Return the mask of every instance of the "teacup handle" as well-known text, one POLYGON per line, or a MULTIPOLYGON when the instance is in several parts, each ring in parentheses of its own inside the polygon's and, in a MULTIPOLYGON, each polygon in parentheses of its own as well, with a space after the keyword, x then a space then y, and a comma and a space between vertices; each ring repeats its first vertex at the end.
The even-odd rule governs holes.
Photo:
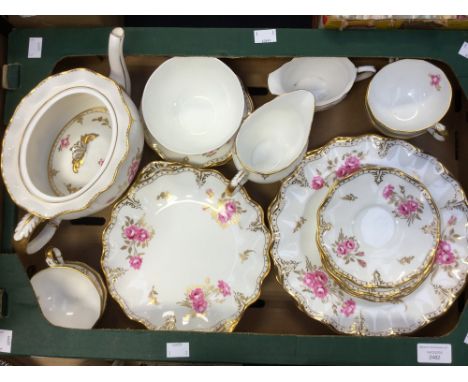
POLYGON ((357 82, 361 81, 370 77, 375 73, 376 73, 376 68, 372 65, 364 65, 366 66, 361 66, 357 67, 357 75, 355 81, 356 82, 357 82))
POLYGON ((63 257, 60 250, 58 248, 52 247, 54 248, 49 248, 46 252, 46 262, 49 267, 53 267, 65 264, 63 257))
POLYGON ((49 242, 55 233, 59 225, 61 220, 57 218, 49 220, 44 227, 34 239, 30 240, 33 233, 41 223, 45 222, 47 220, 29 213, 27 213, 20 221, 15 229, 13 240, 14 240, 13 244, 17 252, 32 254, 37 252, 49 242))
POLYGON ((441 141, 445 141, 448 134, 447 128, 443 124, 439 123, 436 123, 435 125, 427 130, 436 140, 441 141))
POLYGON ((249 174, 246 170, 242 169, 237 172, 237 173, 232 179, 229 184, 227 188, 227 193, 230 195, 237 193, 240 188, 245 184, 248 179, 249 174))

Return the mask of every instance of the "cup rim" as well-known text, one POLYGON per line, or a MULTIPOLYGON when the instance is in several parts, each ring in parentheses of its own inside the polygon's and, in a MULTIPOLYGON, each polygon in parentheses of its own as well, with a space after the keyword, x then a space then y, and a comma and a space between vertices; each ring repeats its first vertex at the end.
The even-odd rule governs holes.
POLYGON ((217 57, 201 56, 191 56, 187 57, 181 56, 175 56, 166 60, 156 68, 146 82, 142 95, 140 104, 140 108, 146 130, 153 138, 167 149, 182 156, 201 155, 219 148, 229 141, 238 131, 242 123, 244 114, 246 108, 245 91, 240 79, 233 71, 230 67, 217 57), (227 76, 231 76, 238 86, 239 94, 239 102, 242 102, 242 111, 239 113, 236 124, 233 123, 234 128, 228 131, 225 135, 222 142, 211 145, 201 151, 187 150, 180 150, 179 148, 175 148, 170 142, 163 142, 160 137, 156 137, 151 129, 146 116, 145 107, 146 101, 150 87, 155 87, 158 81, 155 77, 159 75, 161 69, 176 64, 176 62, 187 61, 187 62, 191 60, 204 60, 217 62, 227 76))
POLYGON ((388 130, 393 133, 416 136, 423 133, 427 130, 433 127, 442 120, 449 110, 452 102, 453 94, 453 89, 450 82, 447 77, 443 70, 439 68, 435 65, 425 60, 417 59, 402 59, 390 64, 386 65, 386 67, 397 63, 406 62, 418 62, 427 64, 434 67, 443 74, 447 83, 449 87, 449 95, 447 105, 443 112, 439 114, 441 115, 434 122, 428 125, 417 129, 409 130, 404 130, 393 128, 388 126, 376 117, 369 102, 369 95, 371 87, 375 78, 379 78, 380 71, 373 76, 367 87, 365 98, 365 102, 366 108, 372 119, 376 122, 383 128, 388 130))

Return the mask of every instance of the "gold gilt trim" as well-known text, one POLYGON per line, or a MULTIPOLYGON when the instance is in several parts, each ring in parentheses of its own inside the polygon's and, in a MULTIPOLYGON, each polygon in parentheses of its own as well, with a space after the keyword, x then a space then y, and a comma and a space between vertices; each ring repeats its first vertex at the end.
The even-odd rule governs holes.
MULTIPOLYGON (((141 170, 136 179, 125 195, 119 202, 115 204, 112 210, 111 215, 106 224, 103 231, 102 236, 103 249, 101 259, 101 267, 105 276, 109 292, 113 299, 118 303, 125 314, 131 319, 144 325, 149 329, 156 330, 174 330, 176 326, 175 319, 170 321, 170 326, 165 323, 159 327, 153 324, 148 320, 133 314, 124 301, 117 292, 114 287, 114 282, 105 263, 105 261, 109 253, 109 248, 106 237, 115 224, 121 205, 124 205, 127 198, 133 199, 135 194, 143 184, 147 180, 179 171, 189 171, 195 174, 207 173, 211 174, 228 186, 230 182, 219 171, 211 169, 198 169, 187 165, 158 161, 150 163, 141 170)), ((242 302, 245 304, 242 309, 234 314, 235 315, 215 324, 211 328, 206 328, 201 330, 214 332, 221 331, 232 332, 240 321, 247 308, 259 298, 261 293, 261 286, 264 280, 271 270, 271 264, 269 253, 272 242, 272 236, 265 222, 263 210, 260 205, 251 198, 243 187, 239 191, 247 204, 254 208, 257 212, 258 218, 263 224, 261 230, 265 238, 265 242, 263 251, 264 265, 262 270, 255 282, 256 288, 252 296, 248 297, 243 296, 242 302)))
POLYGON ((336 137, 323 146, 308 152, 302 162, 295 171, 282 181, 279 192, 269 206, 267 214, 273 239, 271 245, 270 254, 276 270, 276 280, 294 300, 298 308, 310 317, 320 322, 335 332, 356 336, 364 335, 383 336, 395 336, 403 334, 409 334, 426 326, 448 311, 453 303, 463 291, 467 280, 466 276, 454 289, 460 286, 456 292, 450 294, 445 305, 428 316, 424 315, 414 324, 410 327, 391 327, 385 330, 371 332, 357 326, 345 327, 335 320, 331 320, 322 313, 311 311, 304 297, 290 286, 287 280, 288 265, 283 266, 283 261, 276 254, 280 239, 280 234, 277 222, 277 218, 280 211, 284 206, 284 193, 287 186, 292 183, 310 159, 314 159, 325 156, 328 150, 337 145, 370 141, 378 147, 388 150, 397 142, 405 149, 414 155, 421 156, 430 161, 434 161, 440 165, 440 171, 439 175, 445 178, 453 186, 455 182, 454 190, 461 195, 464 206, 468 210, 468 202, 464 192, 445 166, 429 155, 425 154, 418 148, 405 141, 397 141, 374 134, 366 134, 354 137, 336 137))
MULTIPOLYGON (((55 213, 48 216, 43 215, 35 211, 32 214, 45 220, 50 220, 60 216, 66 215, 83 211, 87 209, 93 204, 96 199, 110 189, 114 185, 115 181, 128 157, 130 150, 129 140, 130 136, 131 128, 136 121, 133 117, 129 107, 125 99, 123 90, 115 81, 101 74, 86 68, 77 68, 52 75, 43 80, 30 91, 20 102, 17 106, 5 130, 4 138, 2 142, 1 167, 2 176, 8 192, 14 203, 27 210, 25 206, 17 201, 15 197, 10 191, 11 187, 6 180, 4 165, 4 152, 5 138, 9 132, 16 115, 21 108, 26 99, 33 95, 37 89, 52 79, 75 72, 82 72, 89 73, 109 82, 117 91, 123 104, 124 110, 127 114, 129 119, 128 125, 125 131, 125 149, 120 161, 117 165, 111 180, 107 186, 93 195, 84 206, 55 213)), ((84 86, 75 86, 82 88, 89 88, 97 92, 107 99, 107 97, 95 88, 84 86)), ((24 133, 22 134, 19 146, 22 142, 24 133)), ((70 87, 61 91, 72 89, 75 87, 70 87)), ((30 196, 36 198, 33 194, 30 196)), ((112 110, 115 114, 115 109, 112 110)), ((115 106, 111 104, 113 108, 115 106)))
POLYGON ((438 209, 429 192, 425 186, 415 178, 403 172, 403 171, 388 167, 363 166, 363 168, 339 180, 334 182, 328 190, 326 195, 317 209, 317 226, 316 241, 322 261, 327 263, 330 271, 340 278, 345 279, 358 288, 374 289, 375 288, 398 288, 403 286, 411 280, 419 278, 422 274, 427 276, 432 267, 434 261, 438 243, 440 239, 440 217, 438 209), (325 210, 338 189, 343 185, 364 174, 370 174, 381 183, 383 179, 384 174, 391 174, 397 176, 413 185, 424 196, 429 207, 432 213, 433 219, 436 225, 435 230, 431 234, 434 244, 432 248, 425 258, 422 265, 397 282, 384 282, 380 279, 368 282, 358 279, 349 273, 341 269, 330 254, 323 240, 323 235, 327 230, 328 227, 324 220, 324 216, 325 210))

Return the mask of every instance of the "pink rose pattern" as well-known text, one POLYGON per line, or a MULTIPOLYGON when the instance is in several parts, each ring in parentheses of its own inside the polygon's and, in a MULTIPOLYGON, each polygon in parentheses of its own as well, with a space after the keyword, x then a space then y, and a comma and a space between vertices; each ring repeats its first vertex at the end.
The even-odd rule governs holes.
POLYGON ((332 249, 334 253, 338 255, 338 257, 344 260, 345 264, 349 264, 351 262, 356 262, 363 268, 367 266, 366 261, 362 258, 366 255, 363 251, 359 251, 359 244, 353 235, 349 237, 345 235, 341 229, 337 239, 332 245, 332 249))
POLYGON ((430 80, 431 78, 430 85, 435 87, 436 89, 436 90, 440 91, 441 90, 441 86, 440 84, 441 80, 441 76, 438 74, 429 74, 430 80))
POLYGON ((231 294, 231 289, 229 285, 224 281, 223 280, 219 280, 217 285, 220 292, 224 297, 230 296, 231 294))
POLYGON ((204 313, 208 307, 208 303, 205 298, 205 294, 201 288, 197 288, 193 290, 189 293, 188 299, 190 300, 192 308, 195 312, 200 313, 204 313))
POLYGON ((207 207, 208 206, 203 207, 203 210, 208 210, 214 219, 224 228, 231 224, 237 223, 239 218, 240 214, 246 212, 241 206, 239 202, 232 199, 226 198, 224 194, 216 202, 215 197, 215 193, 211 188, 205 191, 211 201, 215 201, 217 208, 207 207))
POLYGON ((104 163, 104 159, 102 158, 100 158, 98 162, 98 165, 102 167, 103 163, 104 163))
POLYGON ((306 272, 303 278, 303 283, 311 290, 315 297, 322 299, 322 300, 327 297, 328 293, 327 285, 328 281, 328 277, 323 271, 317 270, 313 272, 306 272))
POLYGON ((345 295, 338 285, 331 279, 328 276, 320 267, 307 263, 306 270, 302 269, 298 270, 294 267, 293 271, 298 275, 299 279, 304 286, 303 291, 312 295, 313 299, 319 299, 323 303, 332 303, 333 312, 337 315, 341 314, 348 317, 354 314, 356 309, 356 303, 351 298, 345 301, 345 295))
POLYGON ((340 310, 340 312, 346 316, 347 317, 351 316, 354 312, 356 307, 356 302, 352 299, 347 299, 343 304, 340 310))
POLYGON ((447 222, 447 225, 441 235, 441 239, 438 245, 435 256, 435 264, 443 267, 449 270, 457 265, 457 261, 458 257, 456 252, 452 246, 460 237, 455 231, 454 227, 457 223, 457 219, 455 215, 452 215, 447 222))
POLYGON ((67 136, 60 139, 60 142, 58 147, 58 151, 62 151, 64 149, 68 148, 70 144, 69 137, 70 139, 70 135, 67 135, 67 136))
POLYGON ((313 177, 311 184, 312 189, 317 190, 322 189, 325 183, 323 178, 319 175, 313 177))
POLYGON ((344 164, 343 164, 337 169, 335 173, 338 178, 342 178, 351 174, 355 172, 360 169, 361 165, 361 163, 359 157, 355 155, 349 155, 345 160, 344 164))
POLYGON ((122 237, 124 241, 124 245, 120 249, 128 253, 127 259, 131 268, 138 270, 142 267, 144 252, 138 251, 142 248, 146 248, 154 234, 153 230, 148 229, 141 220, 136 222, 131 218, 127 216, 125 219, 125 223, 122 229, 122 237))
POLYGON ((216 286, 210 283, 209 279, 207 279, 204 285, 188 289, 185 300, 178 302, 178 304, 187 308, 191 311, 189 315, 191 319, 199 315, 206 315, 211 304, 216 303, 223 303, 227 297, 231 296, 232 294, 231 288, 227 282, 223 280, 218 280, 216 286))
POLYGON ((136 175, 139 167, 140 160, 138 158, 134 158, 136 159, 133 159, 131 164, 127 172, 128 183, 130 184, 132 182, 136 175))
POLYGON ((423 205, 420 201, 416 199, 411 195, 406 195, 405 187, 401 185, 399 187, 400 193, 395 192, 395 187, 391 184, 387 184, 383 190, 382 195, 387 202, 395 206, 395 209, 391 212, 397 217, 406 220, 409 227, 416 219, 421 220, 420 215, 423 211, 423 205))
POLYGON ((142 264, 142 260, 143 261, 141 256, 130 256, 129 261, 130 266, 136 270, 139 270, 142 264))

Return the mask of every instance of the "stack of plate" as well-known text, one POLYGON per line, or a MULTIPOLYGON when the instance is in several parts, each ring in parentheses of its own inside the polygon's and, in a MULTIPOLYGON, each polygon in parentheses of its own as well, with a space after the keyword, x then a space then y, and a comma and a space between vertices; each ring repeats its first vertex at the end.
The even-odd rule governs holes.
POLYGON ((467 201, 461 187, 437 160, 404 141, 388 139, 373 135, 352 138, 336 138, 320 149, 310 152, 295 172, 283 182, 278 196, 269 208, 269 218, 274 239, 271 251, 282 284, 307 314, 343 333, 365 335, 391 335, 408 333, 420 328, 447 311, 463 288, 468 270, 468 247, 467 242, 468 210, 467 201))

